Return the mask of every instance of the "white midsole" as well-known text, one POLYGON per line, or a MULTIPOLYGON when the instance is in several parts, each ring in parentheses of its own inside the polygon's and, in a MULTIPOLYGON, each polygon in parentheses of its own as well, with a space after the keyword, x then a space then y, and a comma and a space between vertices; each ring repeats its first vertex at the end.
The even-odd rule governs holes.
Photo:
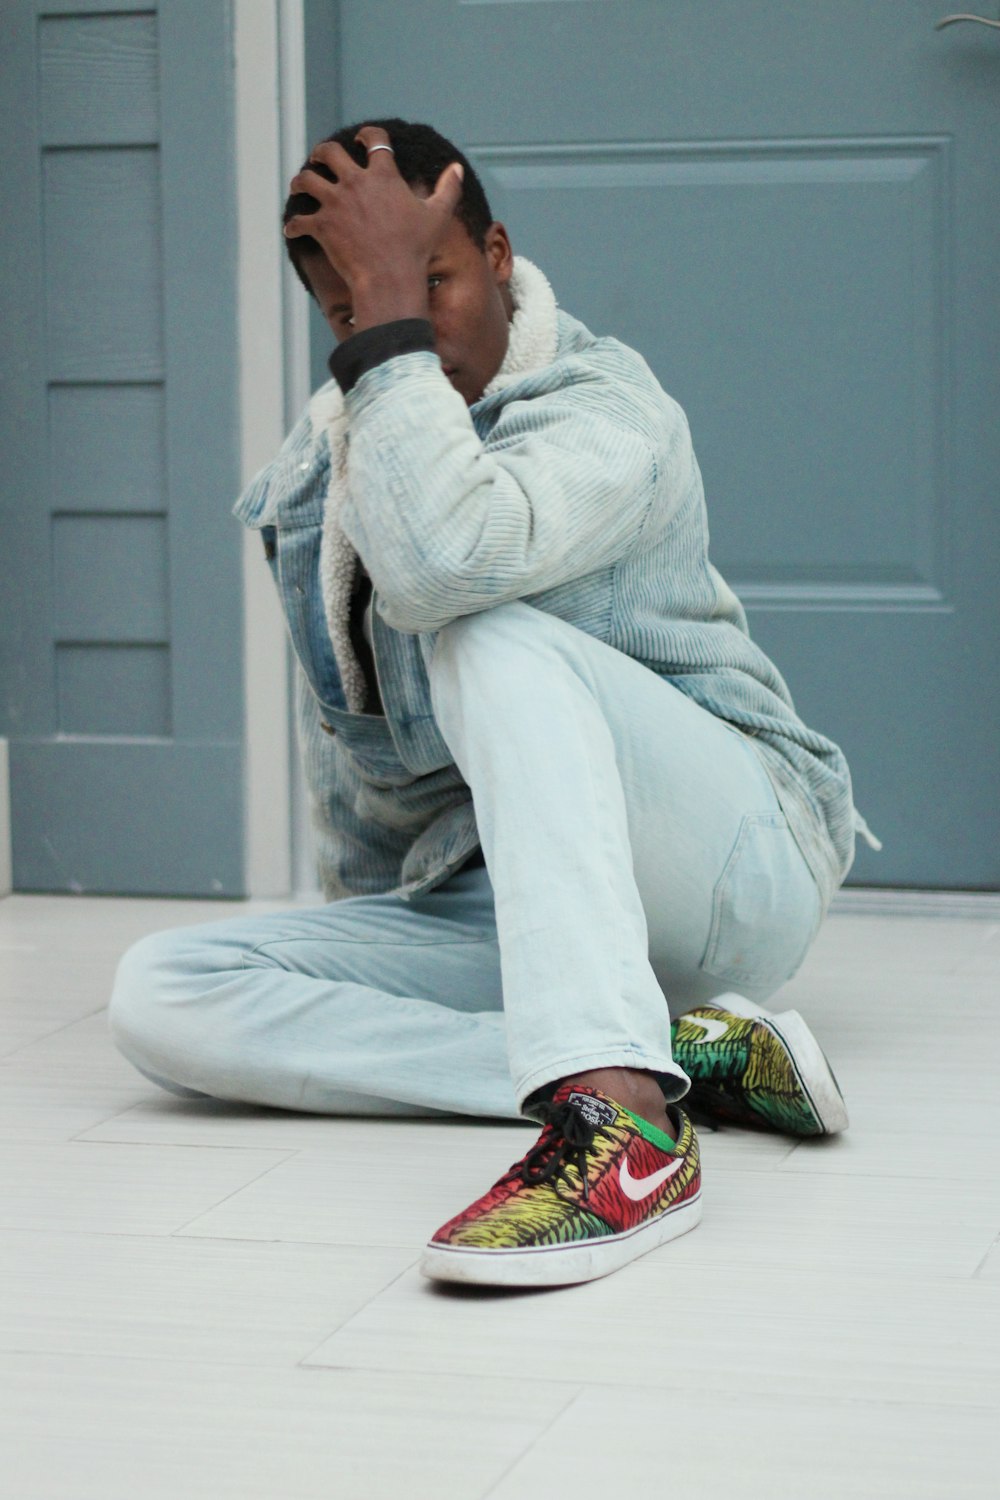
POLYGON ((495 1249, 427 1244, 419 1268, 425 1277, 459 1282, 515 1286, 561 1285, 587 1281, 609 1274, 642 1255, 696 1227, 702 1216, 701 1193, 632 1230, 576 1244, 560 1244, 514 1249, 495 1249))
POLYGON ((779 1038, 789 1054, 804 1089, 824 1130, 828 1133, 836 1133, 848 1128, 848 1117, 845 1102, 834 1078, 828 1062, 807 1024, 796 1010, 774 1014, 755 1002, 733 992, 716 995, 708 1004, 744 1018, 764 1020, 779 1038))

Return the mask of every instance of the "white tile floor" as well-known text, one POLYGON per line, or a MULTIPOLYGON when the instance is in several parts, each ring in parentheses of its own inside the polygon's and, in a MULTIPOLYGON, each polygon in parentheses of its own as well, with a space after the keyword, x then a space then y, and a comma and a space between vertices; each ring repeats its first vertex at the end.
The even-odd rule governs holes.
POLYGON ((688 1494, 693 1500, 994 1499, 1000 1492, 1000 920, 833 914, 804 968, 771 1008, 799 1007, 827 1048, 848 1097, 853 1127, 842 1139, 812 1144, 738 1131, 704 1133, 706 1213, 700 1229, 609 1278, 583 1287, 525 1294, 448 1290, 423 1281, 414 1266, 427 1233, 486 1187, 534 1138, 531 1125, 342 1120, 176 1098, 145 1082, 111 1046, 104 1009, 117 957, 132 940, 151 930, 255 909, 233 904, 14 896, 0 903, 0 1465, 4 1500, 340 1500, 547 1500, 554 1495, 688 1494))

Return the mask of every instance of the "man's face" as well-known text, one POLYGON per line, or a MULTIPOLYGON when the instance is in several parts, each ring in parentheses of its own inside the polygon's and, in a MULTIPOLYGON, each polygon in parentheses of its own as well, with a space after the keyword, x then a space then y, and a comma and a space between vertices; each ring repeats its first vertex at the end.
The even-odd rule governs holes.
MULTIPOLYGON (((435 337, 435 348, 448 378, 470 406, 476 401, 501 366, 507 349, 512 305, 508 285, 513 267, 513 256, 505 228, 495 222, 487 232, 485 249, 480 251, 457 216, 452 218, 446 235, 428 269, 430 317, 435 337)), ((350 289, 322 254, 310 254, 301 263, 318 303, 339 343, 353 335, 350 289)), ((413 190, 421 197, 428 196, 426 189, 418 187, 413 190)))

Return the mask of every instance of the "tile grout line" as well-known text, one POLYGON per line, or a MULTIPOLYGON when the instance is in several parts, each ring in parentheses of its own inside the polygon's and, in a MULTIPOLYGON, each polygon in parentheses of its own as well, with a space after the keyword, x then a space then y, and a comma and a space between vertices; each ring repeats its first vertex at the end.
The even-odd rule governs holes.
MULTIPOLYGON (((161 1244, 175 1238, 196 1245, 227 1245, 256 1246, 263 1250, 275 1247, 321 1251, 376 1251, 412 1254, 410 1247, 401 1244, 315 1240, 274 1240, 222 1234, 186 1236, 171 1231, 146 1233, 136 1230, 113 1231, 78 1228, 51 1228, 35 1225, 0 1223, 0 1240, 6 1235, 31 1235, 59 1239, 128 1239, 140 1242, 161 1244)), ((976 1271, 917 1269, 905 1271, 904 1279, 921 1287, 944 1285, 968 1285, 977 1275, 976 1271)), ((882 1286, 900 1282, 900 1272, 867 1270, 860 1272, 838 1272, 838 1280, 882 1286)), ((337 1333, 418 1264, 419 1256, 414 1256, 385 1285, 375 1292, 337 1328, 337 1333)), ((714 1272, 747 1271, 747 1262, 736 1257, 729 1259, 720 1256, 705 1265, 714 1272)), ((801 1279, 813 1275, 813 1266, 804 1262, 785 1272, 801 1279)), ((692 1263, 684 1262, 684 1268, 689 1271, 692 1263)), ((992 1251, 995 1242, 991 1242, 987 1255, 992 1251)))
MULTIPOLYGON (((974 1411, 995 1415, 995 1403, 989 1400, 973 1401, 962 1399, 944 1404, 936 1394, 927 1394, 912 1400, 902 1397, 845 1394, 841 1385, 834 1390, 823 1390, 819 1399, 834 1404, 866 1407, 879 1406, 904 1410, 926 1406, 933 1410, 974 1411)), ((491 1372, 481 1375, 459 1368, 409 1371, 412 1376, 436 1376, 458 1380, 484 1380, 520 1386, 529 1383, 551 1386, 563 1386, 571 1383, 557 1377, 491 1372)), ((738 1402, 744 1393, 736 1388, 719 1390, 707 1371, 697 1376, 680 1375, 654 1387, 657 1393, 694 1393, 738 1402)), ((592 1391, 615 1393, 648 1391, 651 1383, 642 1380, 615 1382, 595 1380, 579 1386, 567 1398, 565 1406, 550 1419, 543 1431, 538 1433, 529 1446, 533 1447, 581 1396, 592 1391)), ((395 1372, 385 1366, 352 1364, 348 1365, 308 1367, 309 1371, 382 1375, 395 1372)), ((753 1395, 765 1399, 813 1401, 813 1396, 778 1390, 765 1392, 757 1391, 753 1395)), ((100 1355, 101 1358, 144 1358, 130 1355, 100 1355)), ((507 1469, 494 1483, 493 1491, 511 1470, 507 1469)), ((528 1450, 510 1464, 519 1463, 528 1450)), ((82 1352, 79 1358, 95 1357, 82 1352)), ((478 1500, 489 1500, 490 1492, 478 1500)))
MULTIPOLYGON (((247 1188, 260 1182, 264 1177, 299 1153, 293 1150, 282 1156, 281 1160, 271 1163, 260 1173, 221 1198, 209 1208, 203 1209, 191 1219, 173 1229, 165 1238, 182 1237, 184 1230, 189 1228, 201 1218, 212 1212, 247 1188)), ((211 1236, 197 1236, 193 1238, 214 1238, 211 1236)))
POLYGON ((306 1365, 306 1361, 333 1336, 343 1331, 360 1313, 364 1311, 379 1297, 388 1291, 417 1264, 417 1256, 404 1266, 381 1287, 356 1308, 344 1319, 327 1332, 316 1344, 296 1361, 294 1367, 310 1370, 337 1368, 323 1365, 306 1365))
MULTIPOLYGON (((57 1140, 26 1143, 38 1145, 56 1145, 73 1144, 118 1147, 130 1149, 207 1150, 241 1152, 251 1151, 264 1152, 276 1152, 285 1151, 285 1158, 299 1154, 306 1148, 284 1148, 273 1146, 240 1145, 231 1143, 221 1145, 210 1141, 200 1140, 190 1142, 171 1140, 134 1140, 130 1139, 114 1140, 82 1140, 83 1131, 76 1135, 61 1141, 57 1140)), ((83 1128, 87 1132, 100 1126, 88 1126, 83 1128)), ((129 1107, 117 1113, 128 1113, 129 1107)))
MULTIPOLYGON (((84 1127, 79 1131, 65 1139, 65 1143, 94 1144, 119 1144, 116 1142, 87 1142, 80 1139, 88 1131, 102 1128, 134 1108, 136 1103, 141 1103, 145 1096, 143 1092, 133 1103, 116 1109, 109 1115, 84 1127)), ((121 1144, 131 1144, 126 1141, 121 1144)))
POLYGON ((981 1277, 980 1274, 993 1252, 1000 1243, 1000 1232, 994 1238, 980 1261, 971 1275, 971 1279, 981 1282, 986 1279, 981 1277))
MULTIPOLYGON (((49 1228, 33 1224, 4 1223, 0 1220, 0 1240, 6 1235, 32 1235, 61 1239, 82 1238, 99 1240, 108 1239, 127 1239, 143 1242, 163 1243, 174 1238, 196 1245, 231 1245, 254 1246, 271 1249, 275 1246, 291 1249, 339 1251, 392 1251, 410 1253, 409 1247, 397 1244, 319 1240, 249 1238, 245 1236, 216 1234, 182 1235, 172 1231, 146 1233, 139 1230, 105 1230, 81 1228, 49 1228)), ((415 1264, 413 1259, 406 1269, 415 1264)))
MULTIPOLYGON (((0 1348, 0 1356, 40 1360, 55 1358, 93 1362, 138 1363, 155 1367, 197 1365, 199 1369, 245 1369, 245 1360, 226 1361, 185 1356, 175 1358, 110 1351, 93 1352, 79 1349, 0 1348)), ((824 1392, 819 1400, 843 1406, 880 1407, 903 1410, 924 1407, 934 1410, 982 1412, 991 1416, 995 1415, 995 1404, 989 1401, 959 1401, 942 1406, 939 1398, 929 1394, 914 1400, 886 1396, 850 1395, 838 1392, 824 1392)), ((581 1396, 591 1391, 612 1392, 640 1392, 649 1389, 649 1382, 643 1381, 614 1383, 591 1381, 571 1389, 564 1406, 552 1416, 523 1453, 519 1455, 479 1500, 487 1500, 501 1482, 581 1396)), ((557 1378, 493 1373, 479 1375, 461 1370, 419 1372, 455 1380, 481 1380, 523 1388, 525 1382, 559 1387, 570 1383, 557 1378)), ((259 1366, 255 1372, 264 1375, 290 1374, 300 1369, 307 1375, 327 1373, 381 1375, 392 1373, 382 1366, 356 1365, 324 1366, 276 1365, 259 1366)), ((687 1376, 655 1387, 658 1393, 684 1392, 718 1396, 719 1392, 706 1373, 703 1386, 696 1384, 687 1376)), ((739 1401, 740 1392, 734 1390, 722 1393, 725 1400, 739 1401)), ((785 1399, 790 1393, 777 1391, 776 1398, 785 1399)), ((811 1395, 798 1399, 811 1400, 811 1395)))
POLYGON ((49 1041, 63 1032, 107 1008, 106 1002, 98 1011, 89 1012, 85 1015, 75 1017, 54 1028, 53 1030, 34 1037, 29 1041, 0 1056, 0 1064, 4 1064, 37 1044, 49 1041))
POLYGON ((535 1435, 521 1452, 517 1454, 489 1488, 481 1493, 479 1500, 489 1500, 490 1496, 495 1494, 497 1489, 530 1454, 542 1439, 551 1429, 564 1416, 589 1387, 582 1385, 571 1393, 565 1403, 535 1435))

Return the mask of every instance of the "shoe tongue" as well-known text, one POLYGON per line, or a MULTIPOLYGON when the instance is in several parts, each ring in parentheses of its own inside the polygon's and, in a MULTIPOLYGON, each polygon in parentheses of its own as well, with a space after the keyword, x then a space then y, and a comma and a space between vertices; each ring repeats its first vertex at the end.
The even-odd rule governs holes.
POLYGON ((619 1120, 620 1110, 610 1098, 596 1089, 590 1087, 565 1083, 558 1088, 552 1099, 554 1105, 566 1103, 580 1113, 588 1123, 597 1126, 613 1126, 619 1120))

